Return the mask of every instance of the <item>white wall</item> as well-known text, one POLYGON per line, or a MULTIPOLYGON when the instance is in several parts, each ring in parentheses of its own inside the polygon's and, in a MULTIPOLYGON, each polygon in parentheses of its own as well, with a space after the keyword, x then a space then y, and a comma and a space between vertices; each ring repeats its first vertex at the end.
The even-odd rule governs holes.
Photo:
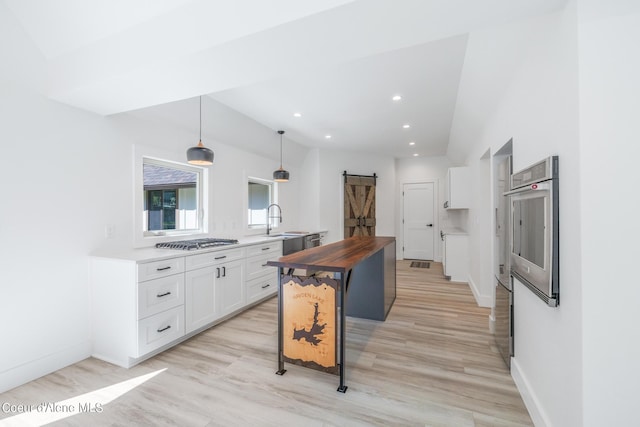
MULTIPOLYGON (((163 123, 147 123, 130 113, 105 118, 48 100, 42 94, 45 62, 4 4, 0 1, 0 56, 9 67, 0 67, 0 114, 3 119, 0 128, 0 180, 4 183, 0 215, 0 283, 3 291, 0 300, 0 324, 4 325, 0 353, 0 392, 85 358, 90 355, 90 328, 88 306, 88 255, 100 247, 131 247, 133 240, 133 147, 143 146, 162 151, 170 159, 183 161, 187 148, 197 142, 197 128, 190 131, 173 128, 163 123), (114 239, 105 239, 106 224, 114 225, 114 239)), ((215 164, 210 170, 210 221, 212 235, 237 236, 244 233, 244 219, 246 175, 269 178, 280 162, 213 140, 207 140, 205 144, 215 151, 215 164)), ((293 164, 285 164, 293 179, 281 186, 280 201, 284 216, 283 228, 297 228, 299 208, 297 202, 301 170, 293 164)), ((253 122, 254 135, 267 141, 275 141, 272 131, 253 122)), ((234 125, 248 123, 248 118, 237 114, 234 125)))
POLYGON ((403 247, 403 211, 402 213, 403 203, 402 192, 403 184, 421 182, 427 182, 432 181, 436 183, 436 199, 437 215, 435 219, 435 227, 434 234, 436 241, 434 256, 434 260, 440 262, 442 258, 440 239, 440 230, 448 226, 452 226, 452 219, 449 215, 454 216, 456 212, 451 212, 444 209, 443 205, 445 200, 445 186, 447 170, 452 164, 446 156, 438 156, 436 157, 417 157, 397 159, 395 163, 396 167, 396 185, 395 206, 397 246, 397 258, 402 260, 403 256, 402 245, 403 247))
MULTIPOLYGON (((536 425, 577 426, 582 425, 582 296, 581 269, 579 176, 577 26, 575 9, 569 8, 562 12, 518 23, 473 33, 469 37, 448 155, 455 161, 462 161, 476 171, 475 177, 484 176, 482 158, 489 148, 493 154, 513 137, 514 171, 550 155, 560 155, 561 306, 551 309, 520 284, 515 284, 515 355, 512 372, 536 425)), ((489 272, 493 262, 493 250, 478 251, 492 226, 491 217, 480 212, 485 208, 481 200, 475 198, 470 213, 470 242, 472 262, 471 279, 480 284, 486 275, 478 265, 484 265, 489 272)), ((490 186, 490 182, 481 182, 479 186, 490 186)))
POLYGON ((640 206, 637 173, 640 156, 640 56, 637 51, 640 38, 640 3, 636 1, 614 1, 582 0, 578 2, 580 58, 580 123, 581 145, 580 159, 582 231, 581 235, 583 319, 584 426, 628 426, 638 424, 638 385, 640 381, 640 335, 638 329, 640 322, 640 289, 637 270, 640 235, 638 212, 640 206))
POLYGON ((344 206, 343 202, 344 180, 343 173, 346 169, 348 174, 370 175, 377 174, 378 178, 376 188, 376 236, 395 236, 395 188, 396 184, 394 159, 375 155, 336 150, 321 150, 318 157, 319 185, 319 202, 320 221, 319 228, 328 230, 326 243, 334 242, 342 239, 344 234, 343 225, 344 206))
POLYGON ((86 356, 89 352, 88 298, 87 287, 87 254, 93 244, 101 238, 98 225, 114 205, 112 188, 103 185, 106 176, 113 175, 113 183, 117 186, 125 182, 127 173, 115 173, 100 166, 127 152, 118 141, 117 135, 102 118, 46 100, 39 92, 42 87, 43 76, 36 73, 46 65, 4 5, 0 2, 0 55, 5 66, 0 67, 0 101, 1 127, 0 181, 4 184, 0 214, 0 280, 2 291, 0 302, 0 323, 4 325, 0 353, 0 391, 4 390, 86 356))
POLYGON ((300 220, 299 229, 306 231, 320 231, 321 217, 319 193, 320 193, 320 184, 321 180, 320 173, 320 152, 317 148, 310 150, 302 162, 301 168, 299 189, 300 188, 298 203, 300 214, 300 220))
POLYGON ((494 241, 495 237, 493 222, 493 194, 492 190, 491 157, 486 151, 482 156, 469 163, 471 180, 473 187, 471 192, 472 206, 468 213, 468 229, 470 234, 474 236, 469 243, 469 253, 475 255, 470 257, 469 274, 468 282, 479 306, 493 307, 495 282, 493 268, 493 263, 486 262, 494 252, 494 241), (480 258, 478 254, 484 254, 480 258))

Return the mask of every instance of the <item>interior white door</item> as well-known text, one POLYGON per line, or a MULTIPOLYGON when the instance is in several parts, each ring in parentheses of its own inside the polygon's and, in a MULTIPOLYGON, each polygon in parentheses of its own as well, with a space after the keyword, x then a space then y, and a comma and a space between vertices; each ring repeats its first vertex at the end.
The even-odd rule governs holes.
POLYGON ((434 232, 435 228, 434 219, 434 182, 427 182, 425 183, 419 183, 403 184, 403 257, 407 259, 434 260, 434 232))

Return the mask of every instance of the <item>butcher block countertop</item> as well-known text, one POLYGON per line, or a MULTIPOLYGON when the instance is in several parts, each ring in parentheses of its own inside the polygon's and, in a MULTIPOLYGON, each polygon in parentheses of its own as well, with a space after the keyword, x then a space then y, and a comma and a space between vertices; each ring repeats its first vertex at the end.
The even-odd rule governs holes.
POLYGON ((345 273, 350 270, 356 265, 365 259, 373 255, 391 243, 395 242, 395 237, 380 237, 359 236, 352 237, 333 243, 308 249, 281 257, 276 261, 268 261, 268 265, 277 267, 307 269, 345 273))

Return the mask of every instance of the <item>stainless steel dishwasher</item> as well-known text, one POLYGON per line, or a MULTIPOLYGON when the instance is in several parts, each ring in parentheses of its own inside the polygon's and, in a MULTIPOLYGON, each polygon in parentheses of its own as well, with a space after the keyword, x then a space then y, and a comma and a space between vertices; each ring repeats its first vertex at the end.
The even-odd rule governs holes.
POLYGON ((308 248, 320 246, 320 234, 318 233, 311 233, 313 234, 309 234, 304 237, 304 249, 308 249, 308 248))
POLYGON ((283 240, 283 255, 288 255, 300 251, 304 249, 305 239, 304 234, 299 236, 286 236, 283 240))

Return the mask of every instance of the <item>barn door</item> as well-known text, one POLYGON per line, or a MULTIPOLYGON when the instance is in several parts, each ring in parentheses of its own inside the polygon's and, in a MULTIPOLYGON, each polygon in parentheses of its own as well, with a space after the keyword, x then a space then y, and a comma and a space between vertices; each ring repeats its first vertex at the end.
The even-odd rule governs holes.
POLYGON ((375 216, 375 203, 376 175, 370 176, 348 175, 345 170, 344 175, 345 180, 344 189, 344 238, 355 236, 375 236, 376 217, 375 216))

